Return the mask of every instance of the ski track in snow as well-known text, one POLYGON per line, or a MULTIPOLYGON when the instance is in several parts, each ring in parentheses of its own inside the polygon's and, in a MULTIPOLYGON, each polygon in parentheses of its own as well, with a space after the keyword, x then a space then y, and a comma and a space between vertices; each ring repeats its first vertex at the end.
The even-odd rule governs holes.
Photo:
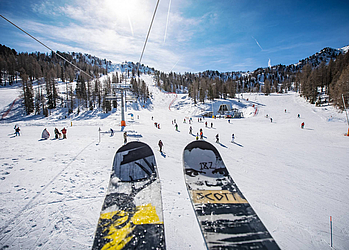
MULTIPOLYGON (((206 118, 209 124, 213 122, 213 128, 205 127, 204 122, 197 122, 197 116, 205 109, 210 110, 212 103, 194 105, 186 94, 169 95, 157 90, 150 76, 142 76, 148 85, 154 99, 143 107, 127 104, 126 112, 128 140, 139 140, 148 144, 153 150, 156 158, 162 189, 166 243, 168 249, 190 249, 201 250, 206 248, 184 182, 182 156, 184 147, 195 138, 195 134, 202 128, 206 139, 215 145, 234 180, 276 241, 282 249, 330 249, 329 216, 333 216, 333 240, 335 249, 349 249, 349 195, 347 191, 349 184, 348 150, 349 138, 342 135, 347 131, 344 113, 339 113, 332 107, 316 107, 307 103, 295 93, 275 94, 268 96, 257 94, 244 94, 244 99, 232 103, 243 110, 246 118, 226 120, 206 118), (160 138, 164 144, 164 154, 160 154, 157 144, 160 138), (172 122, 175 118, 180 129, 177 133, 172 122), (220 144, 214 143, 217 132, 220 137, 220 144), (235 133, 235 143, 231 143, 231 133, 235 133), (189 126, 193 127, 193 135, 189 135, 189 126), (160 130, 154 126, 154 122, 160 123, 160 130), (187 124, 190 117, 194 118, 192 124, 187 124), (301 122, 305 122, 305 129, 300 128, 301 122), (130 113, 135 115, 131 121, 130 113)), ((49 118, 33 119, 15 119, 11 123, 11 113, 0 124, 1 153, 0 162, 0 249, 91 249, 94 234, 107 187, 114 155, 123 142, 122 133, 120 129, 120 110, 107 114, 94 115, 94 112, 85 112, 71 120, 59 119, 60 114, 52 114, 49 118), (39 141, 41 133, 46 126, 52 136, 54 128, 68 128, 68 139, 39 141), (12 134, 15 123, 21 128, 21 137, 16 137, 12 134), (107 133, 100 133, 102 142, 98 143, 98 128, 107 133), (115 130, 114 137, 107 132, 111 127, 115 130)), ((3 111, 18 95, 18 89, 0 90, 0 95, 8 95, 8 103, 1 103, 3 111)), ((18 101, 11 112, 18 110, 18 101)))

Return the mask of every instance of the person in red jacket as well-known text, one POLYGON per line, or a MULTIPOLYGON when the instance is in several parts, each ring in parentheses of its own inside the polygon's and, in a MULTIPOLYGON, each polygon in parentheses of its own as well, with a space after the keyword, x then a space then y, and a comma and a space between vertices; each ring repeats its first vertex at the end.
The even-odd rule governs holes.
POLYGON ((67 131, 65 128, 65 126, 61 131, 63 135, 63 139, 67 139, 66 135, 67 131))

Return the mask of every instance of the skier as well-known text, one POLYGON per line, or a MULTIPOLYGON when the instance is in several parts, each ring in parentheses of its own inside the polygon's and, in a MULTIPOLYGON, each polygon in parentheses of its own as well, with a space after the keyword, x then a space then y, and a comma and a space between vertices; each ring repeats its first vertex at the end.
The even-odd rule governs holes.
POLYGON ((160 129, 160 124, 159 122, 157 128, 160 129))
POLYGON ((178 124, 176 122, 175 127, 176 131, 178 131, 178 124))
POLYGON ((301 124, 301 128, 304 129, 304 127, 305 123, 303 121, 301 124))
POLYGON ((63 139, 67 139, 66 135, 67 131, 65 128, 65 126, 61 131, 63 135, 63 139))
POLYGON ((216 134, 216 143, 219 143, 219 134, 216 134))
POLYGON ((163 142, 160 140, 159 139, 158 145, 161 153, 162 153, 163 142))
POLYGON ((14 130, 15 128, 15 135, 18 136, 16 135, 20 136, 20 129, 16 124, 14 130))
POLYGON ((213 128, 213 123, 211 121, 211 128, 213 128))
POLYGON ((300 114, 298 114, 298 118, 300 118, 300 114))
POLYGON ((55 139, 59 139, 60 135, 60 133, 58 129, 56 127, 54 130, 55 135, 55 139))
POLYGON ((205 125, 207 128, 207 122, 206 120, 205 125))
POLYGON ((42 139, 43 139, 47 140, 50 136, 50 134, 47 130, 46 128, 45 128, 42 133, 42 139))
POLYGON ((271 117, 270 120, 271 124, 273 120, 271 117))
POLYGON ((124 144, 128 143, 127 142, 127 132, 125 131, 123 135, 124 140, 124 144))
POLYGON ((234 133, 233 135, 232 133, 232 143, 234 143, 235 137, 234 133))
POLYGON ((112 128, 110 128, 110 131, 111 135, 109 136, 113 136, 114 134, 114 132, 112 128))
POLYGON ((189 134, 192 134, 192 126, 190 126, 189 130, 189 134))
POLYGON ((200 131, 200 139, 203 139, 203 132, 201 128, 200 131))
POLYGON ((199 134, 197 132, 196 139, 197 141, 199 138, 199 134))

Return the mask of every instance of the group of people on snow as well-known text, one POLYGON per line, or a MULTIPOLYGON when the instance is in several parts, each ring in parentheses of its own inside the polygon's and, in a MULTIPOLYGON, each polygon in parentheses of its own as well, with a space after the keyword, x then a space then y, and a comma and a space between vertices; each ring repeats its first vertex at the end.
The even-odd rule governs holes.
MULTIPOLYGON (((63 139, 67 139, 66 135, 67 133, 67 129, 64 127, 61 131, 61 132, 56 128, 54 129, 55 139, 61 139, 63 136, 63 139)), ((49 139, 50 135, 49 131, 45 128, 42 133, 41 137, 45 140, 49 139)))
MULTIPOLYGON (((270 115, 268 114, 266 114, 265 117, 270 119, 271 124, 273 122, 273 118, 268 116, 270 115)), ((304 129, 305 124, 303 121, 301 124, 301 128, 304 129)), ((297 117, 300 118, 301 118, 301 116, 298 112, 297 117)), ((287 111, 285 108, 284 112, 287 113, 287 111)))

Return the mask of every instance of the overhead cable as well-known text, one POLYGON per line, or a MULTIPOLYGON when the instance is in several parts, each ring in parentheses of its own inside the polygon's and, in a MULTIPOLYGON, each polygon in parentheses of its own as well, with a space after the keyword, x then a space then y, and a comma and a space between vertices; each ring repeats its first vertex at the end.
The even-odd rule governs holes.
POLYGON ((1 17, 11 24, 36 41, 54 53, 62 59, 80 71, 88 76, 92 78, 95 78, 92 76, 88 73, 78 67, 56 52, 46 45, 30 34, 12 22, 3 16, 1 14, 0 17, 1 17))
POLYGON ((149 36, 153 23, 155 16, 159 3, 160 0, 158 0, 154 11, 150 26, 148 30, 147 36, 145 41, 141 55, 139 62, 139 64, 137 68, 138 68, 137 70, 138 72, 139 66, 141 63, 141 62, 145 49, 149 36))

